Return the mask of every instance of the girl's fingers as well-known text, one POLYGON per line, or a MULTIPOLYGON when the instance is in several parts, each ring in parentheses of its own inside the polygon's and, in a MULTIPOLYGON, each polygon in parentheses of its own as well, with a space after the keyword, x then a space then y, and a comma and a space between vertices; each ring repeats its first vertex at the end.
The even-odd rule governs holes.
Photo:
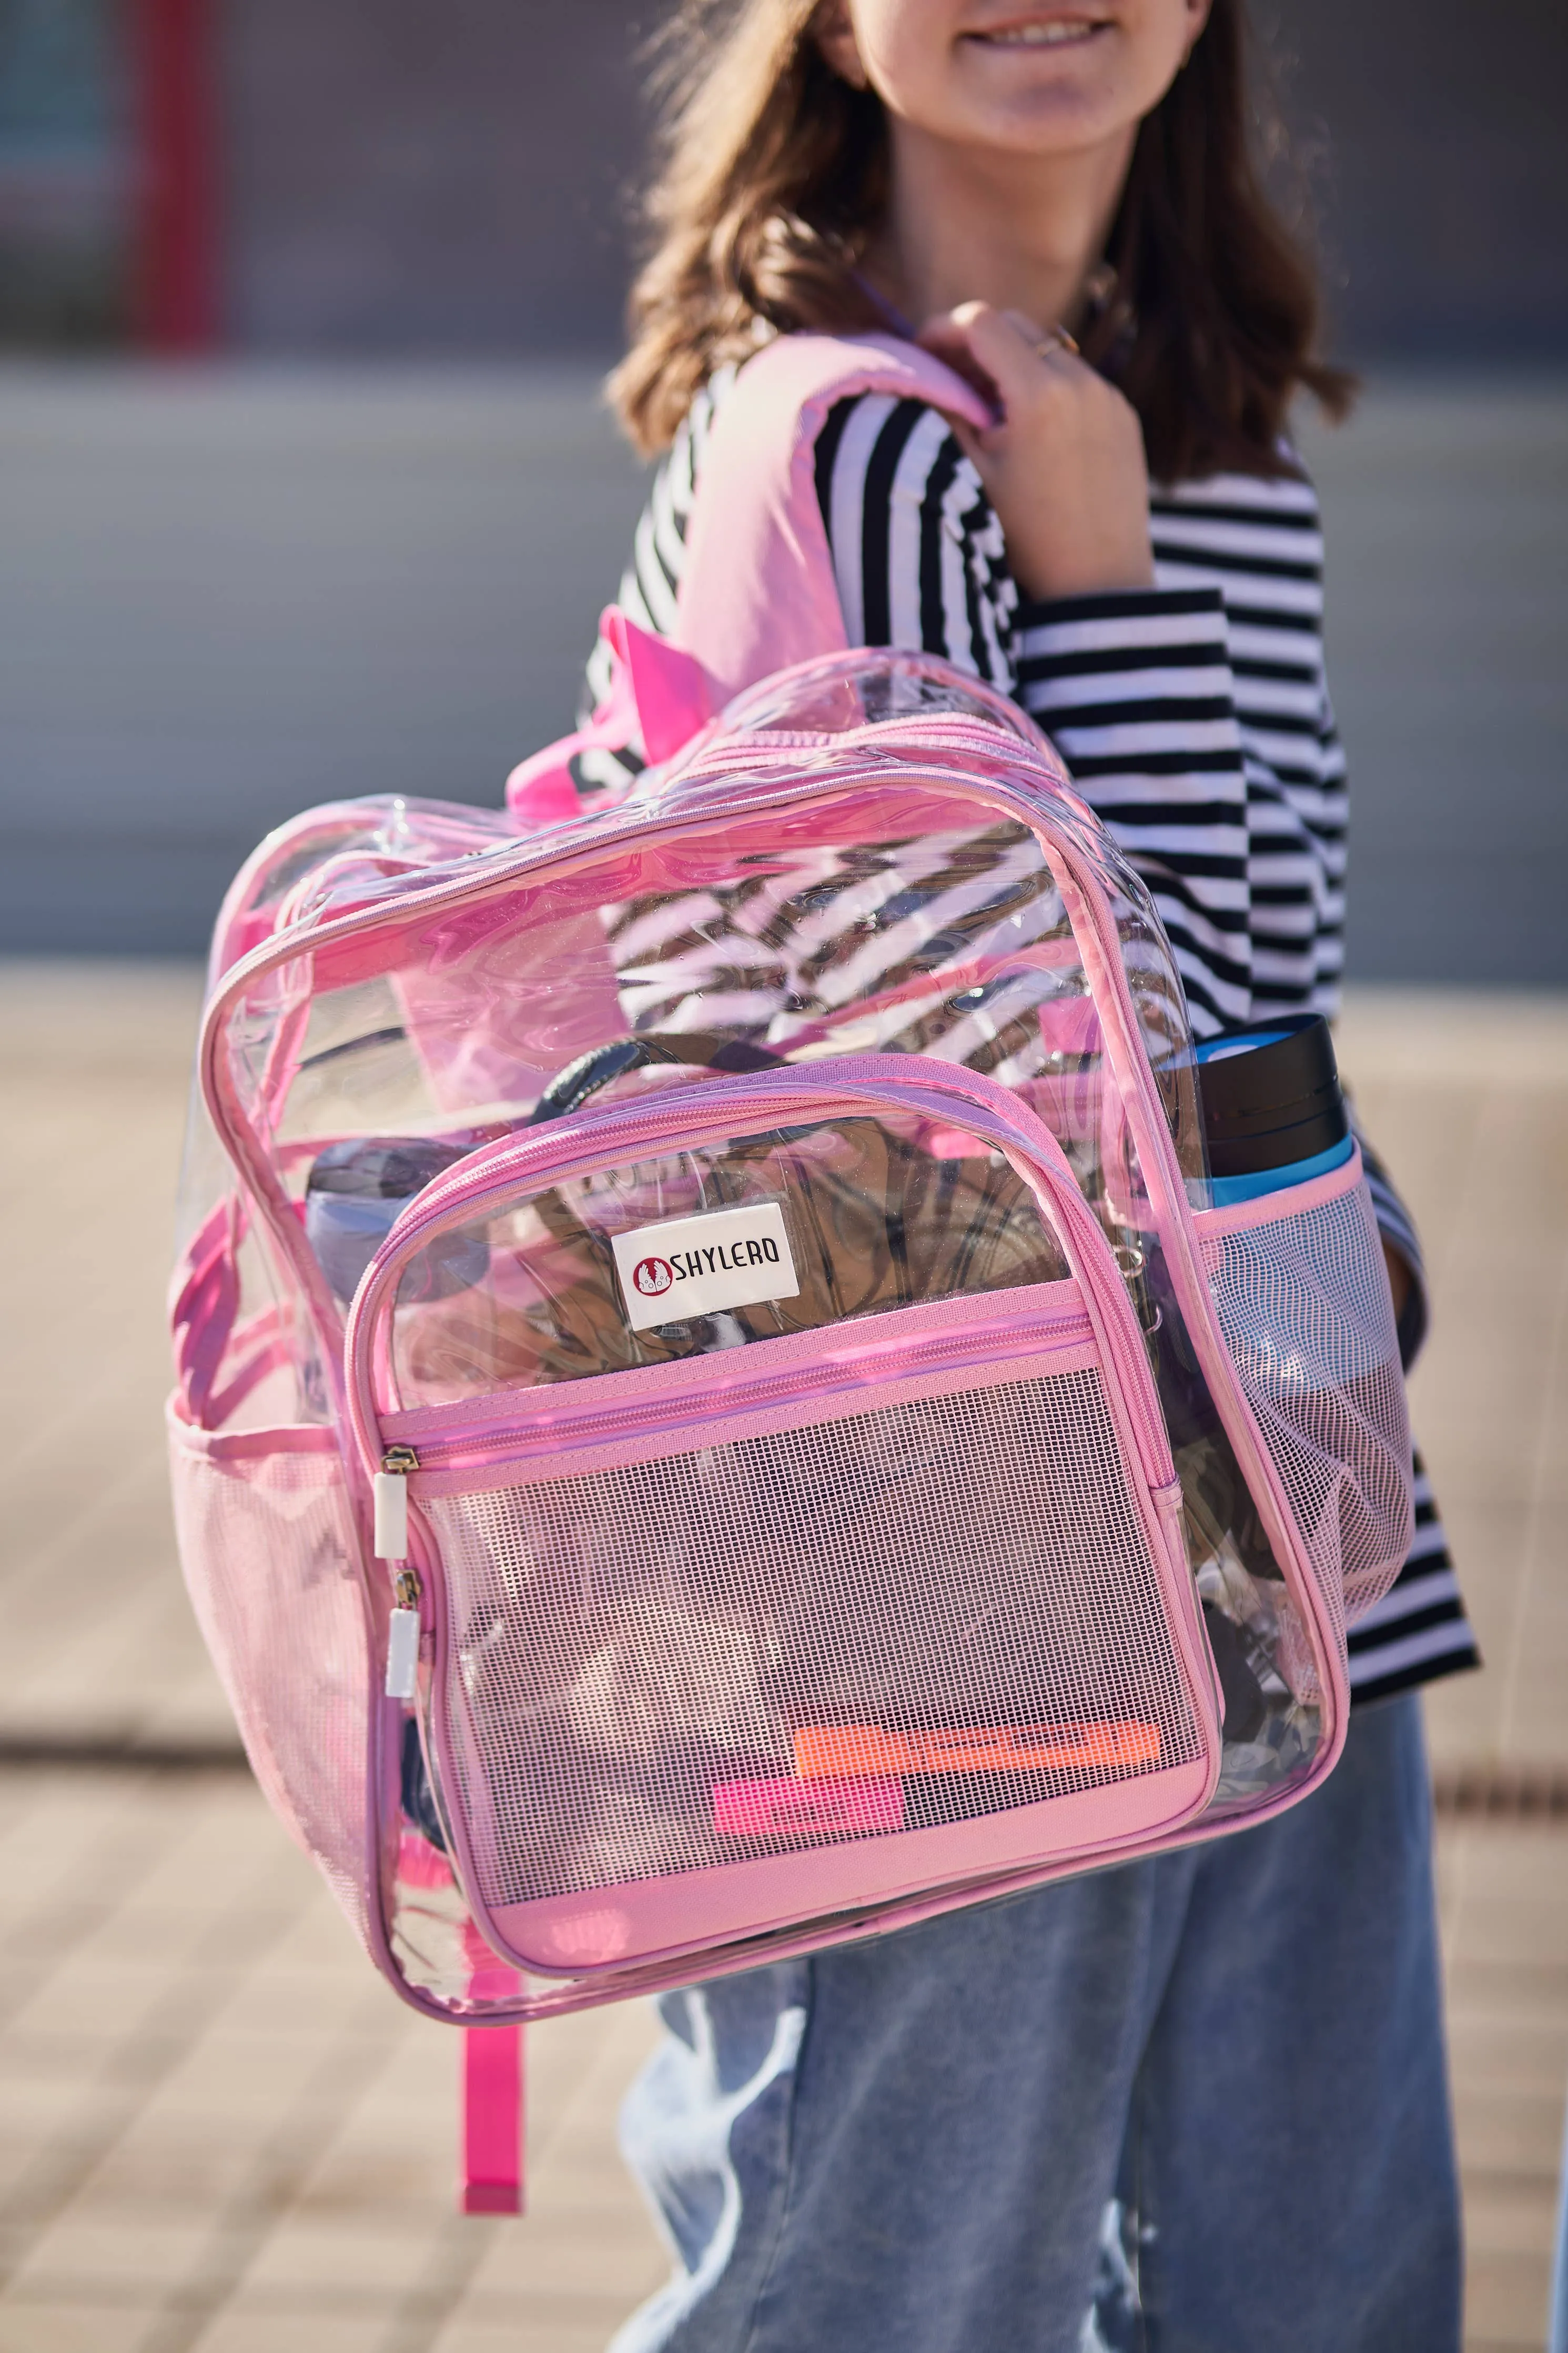
POLYGON ((969 303, 925 322, 918 340, 996 404, 1004 416, 1040 389, 1042 377, 1082 364, 1059 346, 1050 346, 1042 329, 1020 313, 1001 311, 983 303, 969 303))
POLYGON ((1038 354, 1048 341, 1047 332, 1038 322, 1021 311, 1010 309, 999 314, 1017 333, 1030 349, 1038 354))
POLYGON ((1000 386, 980 361, 958 313, 946 313, 928 321, 919 332, 918 343, 947 364, 996 409, 1002 408, 1000 386))

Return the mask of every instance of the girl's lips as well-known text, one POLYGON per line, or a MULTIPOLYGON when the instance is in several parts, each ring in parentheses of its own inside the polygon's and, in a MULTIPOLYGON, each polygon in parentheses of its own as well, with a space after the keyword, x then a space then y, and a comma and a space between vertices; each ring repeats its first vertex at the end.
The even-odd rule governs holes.
POLYGON ((1058 17, 973 30, 960 36, 963 39, 994 47, 1038 49, 1084 44, 1107 29, 1110 20, 1083 17, 1058 17))

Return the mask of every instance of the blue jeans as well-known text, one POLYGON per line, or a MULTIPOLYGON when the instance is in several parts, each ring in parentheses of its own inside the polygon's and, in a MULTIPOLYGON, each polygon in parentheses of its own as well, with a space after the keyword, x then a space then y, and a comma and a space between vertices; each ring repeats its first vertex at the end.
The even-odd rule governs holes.
POLYGON ((1205 1847, 1100 1873, 876 1939, 667 1996, 667 2036, 626 2100, 622 2141, 678 2252, 673 2280, 619 2332, 611 2353, 1458 2353, 1460 2326, 1460 2230, 1444 2056, 1431 1873, 1429 1801, 1418 1703, 1413 1694, 1357 1713, 1342 1762, 1323 1789, 1276 1821, 1205 1847))

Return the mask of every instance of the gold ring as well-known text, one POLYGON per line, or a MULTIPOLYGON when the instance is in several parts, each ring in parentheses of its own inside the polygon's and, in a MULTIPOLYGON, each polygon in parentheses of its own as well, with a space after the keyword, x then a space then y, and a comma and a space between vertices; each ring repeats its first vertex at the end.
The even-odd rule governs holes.
POLYGON ((1074 356, 1079 355, 1079 347, 1071 334, 1062 327, 1057 326, 1035 346, 1037 356, 1045 357, 1054 349, 1059 349, 1074 356))

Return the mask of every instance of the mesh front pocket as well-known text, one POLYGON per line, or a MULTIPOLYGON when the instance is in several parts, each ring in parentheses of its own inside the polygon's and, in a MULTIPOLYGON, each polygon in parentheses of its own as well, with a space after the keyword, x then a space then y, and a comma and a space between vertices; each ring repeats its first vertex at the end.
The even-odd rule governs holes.
POLYGON ((984 1816, 1203 1757, 1156 1572, 1095 1369, 978 1387, 616 1469, 424 1501, 443 1556, 451 1629, 445 1699, 480 1894, 497 1907, 984 1816))
POLYGON ((1328 1609, 1338 1626, 1355 1621, 1387 1591, 1405 1556, 1412 1538, 1411 1442, 1395 1326, 1376 1225, 1363 1184, 1313 1207, 1207 1239, 1212 1288, 1223 1333, 1301 1530, 1328 1609))

